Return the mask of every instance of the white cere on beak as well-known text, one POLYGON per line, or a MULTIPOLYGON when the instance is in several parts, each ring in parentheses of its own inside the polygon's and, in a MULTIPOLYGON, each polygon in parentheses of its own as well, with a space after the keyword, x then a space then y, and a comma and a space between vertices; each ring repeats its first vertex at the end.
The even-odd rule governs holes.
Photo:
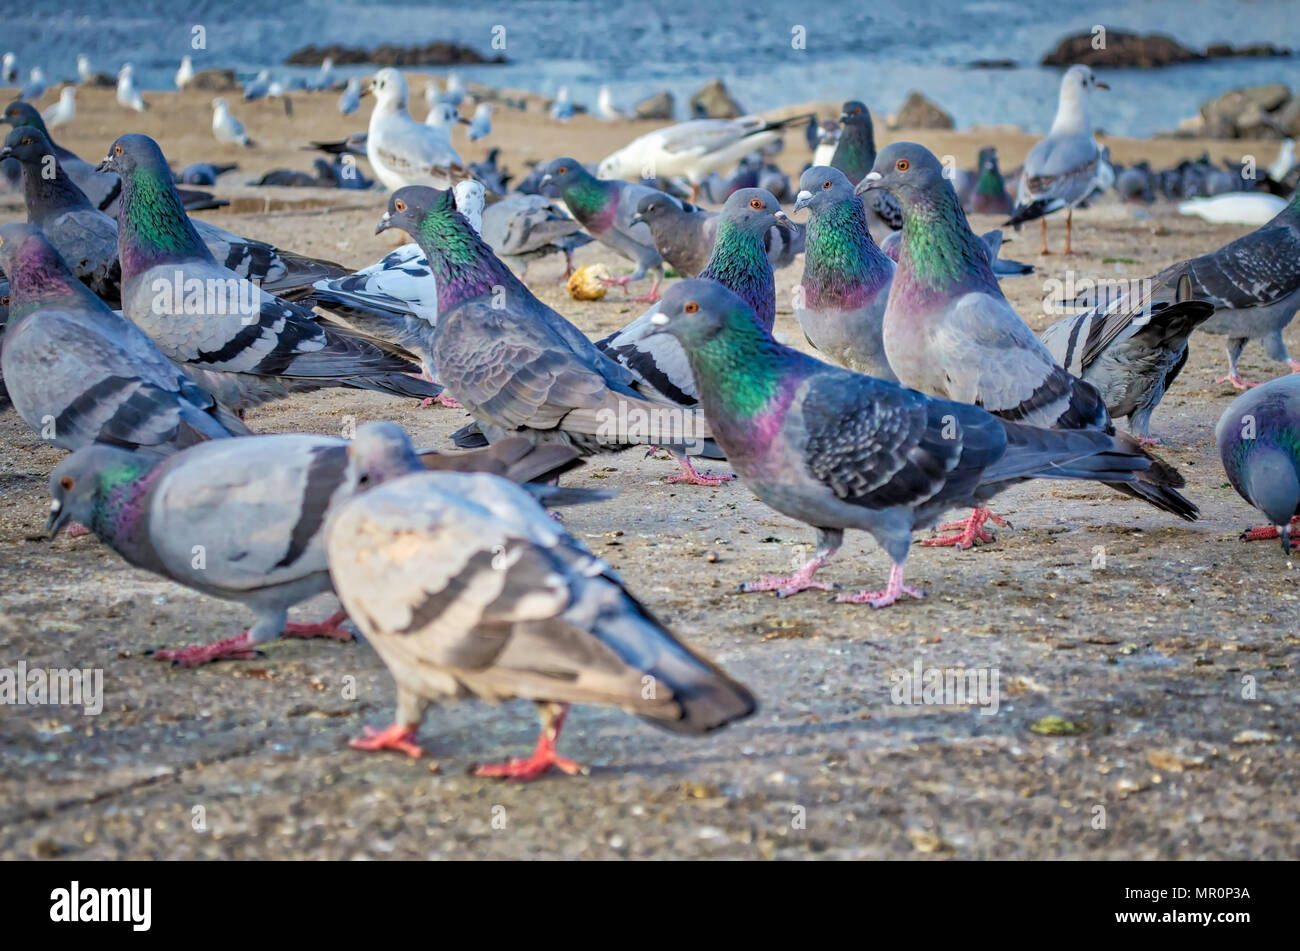
POLYGON ((883 176, 878 172, 872 171, 867 174, 864 178, 865 181, 873 181, 880 180, 883 176))
POLYGON ((653 326, 664 326, 669 322, 669 318, 665 315, 661 313, 657 313, 651 317, 650 321, 653 326))
POLYGON ((813 199, 813 192, 806 190, 801 190, 796 197, 796 202, 801 203, 809 201, 813 199))
POLYGON ((56 513, 60 511, 61 507, 61 502, 57 499, 53 499, 50 504, 50 510, 52 513, 56 513))

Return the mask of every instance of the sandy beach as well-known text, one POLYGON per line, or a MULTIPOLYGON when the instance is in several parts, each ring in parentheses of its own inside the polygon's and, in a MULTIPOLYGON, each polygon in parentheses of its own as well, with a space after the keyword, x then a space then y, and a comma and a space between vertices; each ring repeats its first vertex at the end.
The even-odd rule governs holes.
MULTIPOLYGON (((536 734, 532 704, 449 704, 431 709, 419 737, 437 763, 352 751, 345 741, 390 720, 395 692, 388 672, 367 644, 277 640, 256 660, 174 670, 144 652, 230 636, 249 620, 245 611, 132 568, 92 537, 44 541, 48 472, 63 457, 9 411, 0 413, 0 666, 103 668, 104 710, 91 718, 68 706, 0 706, 0 858, 611 858, 1300 858, 1297 737, 1300 573, 1275 543, 1237 540, 1259 518, 1226 483, 1212 429, 1231 398, 1222 338, 1195 334, 1187 366, 1152 418, 1162 455, 1183 472, 1203 518, 1191 524, 1088 484, 1026 484, 999 497, 996 509, 1014 524, 992 545, 963 552, 914 546, 908 577, 929 595, 878 612, 808 591, 790 599, 734 593, 737 583, 799 565, 811 551, 812 531, 766 508, 741 483, 712 488, 666 485, 675 464, 634 451, 592 459, 564 483, 617 491, 613 501, 564 511, 564 526, 604 558, 672 629, 750 687, 761 701, 757 715, 703 741, 672 737, 618 711, 580 707, 570 717, 560 751, 591 766, 589 775, 511 786, 467 775, 473 764, 527 753, 536 734), (995 668, 1001 681, 998 710, 891 703, 891 672, 922 667, 995 668)), ((123 130, 156 136, 176 168, 197 160, 241 163, 214 191, 232 204, 200 215, 234 231, 353 267, 367 266, 396 244, 395 234, 373 235, 386 193, 238 186, 275 167, 310 169, 309 142, 364 130, 369 110, 341 118, 334 93, 295 93, 291 118, 277 102, 232 102, 257 148, 222 146, 210 135, 210 93, 147 93, 150 111, 138 116, 117 106, 111 89, 79 89, 74 122, 53 132, 59 144, 94 162, 123 130)), ((1002 282, 1008 297, 1036 331, 1055 319, 1043 310, 1049 281, 1143 277, 1251 231, 1182 217, 1165 201, 1140 220, 1112 199, 1075 214, 1074 257, 1039 256, 1036 224, 1012 237, 1003 254, 1036 265, 1038 273, 1002 282)), ((327 389, 250 412, 254 431, 340 433, 350 420, 396 419, 424 446, 444 448, 467 414, 363 392, 327 389)), ((500 147, 500 164, 521 178, 531 162, 565 154, 591 162, 657 125, 579 117, 562 126, 539 113, 498 109, 487 141, 454 143, 468 161, 500 147)), ((643 308, 614 290, 602 301, 578 303, 565 294, 559 257, 533 266, 529 287, 594 338, 626 324, 643 308)), ((1197 157, 1273 160, 1276 142, 1105 138, 1115 160, 1162 165, 1197 157)), ((1039 135, 998 130, 893 133, 877 123, 878 144, 910 138, 971 168, 981 146, 996 144, 1004 170, 1017 166, 1039 135)), ((882 583, 890 563, 866 535, 852 534, 822 574, 849 589, 882 583)), ((777 334, 794 347, 808 347, 789 307, 803 259, 777 273, 777 334)), ((1244 376, 1263 380, 1287 371, 1251 343, 1241 361, 1244 376)), ((791 134, 778 162, 794 177, 811 156, 801 134, 791 134)), ((626 264, 592 243, 577 258, 626 273, 626 264)), ((0 196, 0 223, 25 219, 20 196, 0 196)), ((323 596, 294 612, 297 620, 322 618, 336 602, 323 596)), ((810 103, 782 109, 837 114, 839 103, 810 103)), ((1060 249, 1065 221, 1050 219, 1050 243, 1060 249)), ((975 216, 977 232, 1001 224, 975 216)))

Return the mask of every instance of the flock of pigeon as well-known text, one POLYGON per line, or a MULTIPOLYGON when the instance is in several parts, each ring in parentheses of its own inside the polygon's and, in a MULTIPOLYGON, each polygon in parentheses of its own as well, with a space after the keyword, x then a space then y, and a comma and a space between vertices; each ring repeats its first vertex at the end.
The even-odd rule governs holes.
POLYGON ((0 226, 0 266, 7 320, 0 365, 11 406, 35 432, 69 453, 50 474, 50 533, 79 525, 135 565, 252 611, 250 630, 214 643, 155 652, 182 666, 255 655, 259 644, 281 636, 350 638, 349 618, 382 657, 398 685, 395 720, 352 745, 423 755, 414 737, 428 702, 455 696, 536 701, 543 726, 533 755, 479 771, 519 779, 580 768, 555 750, 569 703, 613 704, 674 732, 704 734, 754 711, 751 692, 674 637, 547 509, 605 499, 607 493, 559 486, 559 477, 592 456, 649 446, 670 450, 682 470, 668 481, 714 487, 736 477, 766 505, 816 530, 816 552, 797 572, 750 581, 742 591, 833 590, 816 576, 850 528, 868 532, 893 562, 883 588, 837 594, 837 600, 880 608, 924 594, 904 580, 911 538, 957 507, 972 513, 922 544, 963 547, 991 540, 992 499, 1031 478, 1092 480, 1186 521, 1199 517, 1179 471, 1151 450, 1150 417, 1185 363, 1194 329, 1227 335, 1231 383, 1248 391, 1225 410, 1217 434, 1230 482, 1270 523, 1247 537, 1280 537, 1286 550, 1300 505, 1300 376, 1251 388, 1235 364, 1248 339, 1288 360, 1281 333, 1300 305, 1300 197, 1293 193, 1263 227, 1208 255, 1170 265, 1131 293, 1068 316, 1037 337, 1000 290, 999 279, 1033 269, 999 259, 1000 232, 976 236, 965 212, 996 213, 1022 224, 1065 210, 1068 253, 1071 213, 1115 177, 1090 123, 1093 71, 1078 65, 1065 72, 1052 131, 1028 155, 1013 199, 990 148, 971 174, 952 170, 921 145, 900 141, 877 151, 868 107, 850 100, 830 137, 811 116, 820 152, 792 190, 796 224, 762 181, 763 151, 808 118, 688 121, 641 136, 593 167, 559 156, 532 171, 529 190, 502 195, 448 150, 457 102, 430 125, 412 120, 405 77, 382 68, 363 91, 376 100, 367 132, 347 140, 391 194, 376 230, 400 229, 412 241, 358 273, 191 219, 213 196, 182 190, 158 143, 140 133, 119 136, 96 166, 54 145, 44 118, 23 99, 7 105, 1 161, 19 165, 28 222, 0 226), (356 388, 465 409, 473 420, 452 436, 459 452, 418 451, 395 423, 366 423, 348 439, 307 434, 253 435, 243 417, 261 403, 324 387, 356 388), (517 272, 542 254, 566 254, 591 240, 632 264, 632 274, 602 280, 621 287, 653 274, 644 314, 596 342, 531 292, 517 272), (804 258, 794 313, 817 357, 775 339, 775 268, 804 258), (289 608, 332 590, 343 610, 317 624, 288 623, 289 608), (743 167, 715 213, 690 201, 737 162, 743 167), (697 459, 726 460, 735 475, 698 471, 697 459), (658 296, 666 264, 683 278, 658 296))

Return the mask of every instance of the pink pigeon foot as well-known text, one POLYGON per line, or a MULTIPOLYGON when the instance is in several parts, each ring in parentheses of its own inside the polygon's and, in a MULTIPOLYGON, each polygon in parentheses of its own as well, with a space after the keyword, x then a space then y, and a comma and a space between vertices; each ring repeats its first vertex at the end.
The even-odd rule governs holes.
POLYGON ((1159 437, 1147 436, 1142 436, 1140 435, 1135 437, 1141 447, 1149 447, 1161 445, 1162 441, 1159 437))
POLYGON ((866 590, 854 593, 839 594, 836 598, 837 603, 865 603, 877 609, 893 604, 904 594, 919 599, 926 595, 920 589, 909 587, 903 583, 903 566, 899 564, 892 565, 888 586, 882 591, 872 591, 866 590))
POLYGON ((1234 374, 1215 379, 1214 383, 1230 383, 1235 389, 1244 390, 1260 385, 1259 381, 1250 381, 1242 379, 1239 375, 1234 374))
POLYGON ((306 638, 325 637, 343 640, 352 640, 353 636, 351 632, 341 626, 348 617, 345 611, 340 610, 321 622, 308 624, 290 623, 286 624, 282 635, 288 637, 306 638))
POLYGON ((941 547, 954 546, 963 550, 971 548, 976 542, 987 543, 994 541, 996 537, 983 529, 984 521, 991 521, 996 525, 1003 527, 1009 526, 1008 522, 987 509, 975 508, 967 520, 940 524, 938 531, 950 531, 960 529, 958 534, 923 540, 921 544, 931 547, 941 547))
POLYGON ((220 659, 252 659, 260 653, 256 648, 250 632, 246 631, 238 635, 205 645, 196 645, 185 648, 158 650, 151 653, 155 660, 171 660, 175 665, 187 667, 197 666, 220 659))
POLYGON ((626 275, 614 278, 600 278, 601 283, 608 287, 621 287, 626 296, 628 284, 632 282, 633 278, 629 275, 626 275))
POLYGON ((414 742, 416 727, 407 724, 395 723, 381 731, 368 726, 364 728, 365 736, 349 740, 350 748, 366 751, 384 751, 388 750, 404 752, 410 757, 417 759, 424 755, 424 750, 414 742))
POLYGON ((814 557, 792 576, 784 577, 769 576, 758 580, 741 584, 737 590, 742 593, 748 593, 764 591, 776 591, 779 597, 787 597, 807 589, 834 591, 834 584, 813 580, 814 573, 825 563, 826 557, 814 557))
POLYGON ((1289 359, 1288 362, 1293 372, 1300 372, 1300 361, 1293 359, 1289 359))
POLYGON ((68 537, 82 537, 91 534, 90 530, 79 523, 74 522, 70 524, 67 533, 68 537))
POLYGON ((505 763, 481 765, 475 768, 474 774, 478 776, 509 779, 526 782, 536 779, 554 767, 571 776, 584 772, 586 768, 575 761, 558 755, 555 746, 568 711, 568 704, 547 704, 540 705, 543 724, 534 751, 530 757, 513 759, 505 763))
MULTIPOLYGON (((1278 527, 1271 525, 1247 528, 1240 536, 1240 540, 1245 541, 1250 541, 1276 539, 1280 537, 1278 527)), ((1297 516, 1292 519, 1290 524, 1293 526, 1300 524, 1300 516, 1297 516)))
POLYGON ((681 474, 673 476, 666 480, 670 484, 683 484, 716 487, 733 479, 734 475, 715 475, 709 472, 699 473, 688 456, 674 456, 682 470, 681 474))
POLYGON ((464 409, 463 405, 453 397, 444 391, 436 397, 431 397, 423 399, 419 405, 422 408, 429 408, 433 406, 438 405, 453 409, 464 409))

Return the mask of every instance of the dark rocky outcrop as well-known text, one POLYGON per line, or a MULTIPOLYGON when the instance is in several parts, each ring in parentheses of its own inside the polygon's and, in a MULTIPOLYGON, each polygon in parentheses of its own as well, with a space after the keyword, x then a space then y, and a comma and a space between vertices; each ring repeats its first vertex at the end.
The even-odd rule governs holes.
POLYGON ((500 64, 508 62, 502 53, 486 58, 476 50, 456 43, 436 41, 420 46, 398 46, 386 44, 372 50, 336 45, 304 47, 291 54, 286 61, 288 65, 319 65, 326 56, 331 57, 336 65, 370 64, 396 67, 500 64))

